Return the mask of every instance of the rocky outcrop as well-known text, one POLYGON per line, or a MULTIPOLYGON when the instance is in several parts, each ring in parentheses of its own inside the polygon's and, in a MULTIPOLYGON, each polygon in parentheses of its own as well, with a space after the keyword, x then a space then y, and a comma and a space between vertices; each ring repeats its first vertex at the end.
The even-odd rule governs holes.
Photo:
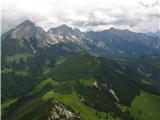
POLYGON ((48 120, 83 120, 80 118, 81 117, 72 112, 66 109, 66 107, 56 100, 54 100, 53 102, 52 100, 53 106, 51 113, 51 114, 48 118, 48 120))

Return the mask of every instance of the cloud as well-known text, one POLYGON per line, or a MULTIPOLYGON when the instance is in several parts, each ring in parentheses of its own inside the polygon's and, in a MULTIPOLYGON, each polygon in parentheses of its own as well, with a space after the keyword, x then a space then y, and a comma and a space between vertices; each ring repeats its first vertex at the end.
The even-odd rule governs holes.
POLYGON ((159 19, 160 19, 160 14, 158 13, 155 13, 147 15, 150 17, 155 17, 159 19))
POLYGON ((128 29, 139 32, 152 31, 159 29, 159 19, 160 5, 158 4, 158 0, 129 0, 131 1, 125 0, 84 0, 4 0, 2 8, 2 32, 5 32, 14 27, 21 22, 27 19, 31 20, 43 28, 47 31, 50 27, 54 27, 62 24, 66 24, 70 26, 75 28, 79 28, 84 31, 93 30, 100 30, 107 29, 111 27, 114 27, 122 29, 128 29))
POLYGON ((157 0, 154 1, 150 3, 140 2, 138 3, 144 7, 149 8, 150 7, 154 7, 158 5, 159 3, 159 1, 157 0))

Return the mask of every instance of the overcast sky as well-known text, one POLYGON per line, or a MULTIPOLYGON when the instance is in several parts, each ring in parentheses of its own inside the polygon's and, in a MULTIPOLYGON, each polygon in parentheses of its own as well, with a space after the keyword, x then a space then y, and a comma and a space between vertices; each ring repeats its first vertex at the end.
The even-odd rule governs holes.
POLYGON ((36 25, 40 26, 47 31, 49 28, 57 26, 62 24, 66 24, 74 28, 79 28, 83 31, 94 30, 100 30, 107 29, 111 27, 122 29, 128 29, 139 32, 156 31, 160 26, 159 24, 160 20, 160 6, 158 2, 160 0, 3 0, 2 9, 2 32, 8 31, 9 29, 13 28, 18 24, 23 21, 27 19, 33 21, 36 25))

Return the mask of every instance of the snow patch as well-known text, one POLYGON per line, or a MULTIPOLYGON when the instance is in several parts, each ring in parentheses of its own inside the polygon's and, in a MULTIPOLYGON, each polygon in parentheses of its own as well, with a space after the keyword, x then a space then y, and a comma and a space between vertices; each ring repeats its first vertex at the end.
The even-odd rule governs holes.
POLYGON ((94 86, 97 88, 98 88, 98 84, 96 80, 95 82, 94 80, 93 85, 94 86))
POLYGON ((109 91, 115 98, 119 103, 119 100, 115 93, 111 88, 109 91))

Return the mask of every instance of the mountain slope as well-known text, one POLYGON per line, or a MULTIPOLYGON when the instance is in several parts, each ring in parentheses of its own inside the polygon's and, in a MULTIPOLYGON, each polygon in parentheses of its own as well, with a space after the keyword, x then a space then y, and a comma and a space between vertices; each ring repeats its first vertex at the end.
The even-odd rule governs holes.
POLYGON ((60 43, 69 42, 75 43, 82 46, 83 47, 88 51, 94 55, 99 56, 105 56, 113 58, 118 57, 138 57, 144 55, 150 54, 159 53, 160 49, 160 42, 158 37, 154 37, 141 33, 137 33, 127 30, 120 30, 113 28, 107 30, 96 32, 90 31, 86 33, 82 32, 78 29, 73 29, 69 27, 66 25, 62 25, 58 27, 54 28, 50 28, 47 33, 41 28, 35 25, 35 24, 28 20, 26 20, 15 28, 6 33, 2 36, 2 51, 6 54, 12 54, 17 52, 34 51, 34 53, 37 49, 41 48, 48 47, 52 44, 60 43))
POLYGON ((42 29, 42 28, 37 26, 32 22, 28 20, 27 20, 23 22, 15 28, 11 30, 3 35, 2 36, 2 50, 4 54, 8 54, 21 53, 27 51, 33 51, 38 49, 39 48, 43 48, 49 46, 49 44, 53 44, 55 43, 55 39, 50 37, 51 36, 42 29))
POLYGON ((115 70, 117 67, 117 70, 121 73, 126 73, 126 76, 129 76, 127 77, 131 79, 130 80, 138 85, 144 89, 148 91, 151 91, 156 94, 160 95, 160 89, 159 91, 160 83, 160 79, 159 75, 160 71, 160 54, 154 54, 152 55, 148 55, 142 56, 136 59, 120 59, 116 60, 116 63, 118 63, 118 65, 112 65, 115 66, 115 70), (130 77, 131 76, 133 77, 130 77))
MULTIPOLYGON (((65 61, 50 66, 50 70, 47 74, 43 74, 42 68, 45 68, 45 59, 51 59, 51 56, 46 57, 43 60, 44 62, 38 64, 40 71, 38 72, 34 71, 31 80, 37 77, 40 79, 35 83, 28 80, 29 84, 31 82, 32 87, 28 87, 26 91, 16 95, 15 93, 10 97, 8 99, 14 100, 5 107, 3 107, 3 118, 8 117, 8 119, 13 119, 20 120, 30 118, 35 118, 36 115, 37 119, 43 119, 49 117, 52 110, 51 105, 54 109, 54 104, 52 104, 52 101, 57 100, 59 101, 58 105, 60 106, 63 105, 67 111, 71 111, 73 115, 80 116, 81 119, 89 120, 93 119, 98 120, 99 118, 103 120, 107 118, 112 120, 113 119, 120 119, 124 120, 133 119, 136 115, 130 113, 126 111, 122 111, 117 104, 124 106, 130 107, 132 103, 136 96, 138 96, 143 88, 139 88, 139 83, 134 83, 127 77, 127 73, 123 70, 123 74, 116 69, 120 68, 112 65, 117 64, 112 60, 94 57, 87 53, 81 53, 72 53, 69 57, 65 57, 65 61), (21 113, 21 116, 17 117, 16 116, 21 113), (33 104, 37 105, 33 108, 33 104), (75 100, 77 102, 71 102, 75 100), (42 114, 38 116, 37 114, 42 114), (85 112, 82 110, 86 110, 85 112), (22 110, 24 113, 22 114, 22 110)), ((48 53, 49 47, 42 55, 42 50, 39 55, 43 58, 45 53, 48 53)), ((32 63, 32 67, 36 66, 34 64, 38 63, 40 57, 37 56, 36 63, 32 63)), ((51 50, 51 55, 54 53, 57 48, 52 52, 53 48, 49 50, 51 50)), ((2 103, 7 104, 8 100, 6 100, 2 103)), ((5 76, 2 80, 6 80, 5 76)), ((12 92, 15 89, 11 88, 12 92)), ((150 110, 147 112, 151 112, 150 110)), ((13 86, 13 84, 10 85, 13 86)), ((4 92, 1 93, 4 94, 4 92)))
POLYGON ((123 31, 114 29, 107 30, 102 32, 86 33, 71 28, 65 25, 55 28, 50 29, 47 33, 29 21, 25 21, 14 29, 3 35, 2 46, 2 64, 1 68, 2 84, 2 120, 42 120, 46 119, 51 120, 61 119, 70 120, 118 120, 155 119, 159 119, 159 97, 160 93, 159 89, 160 84, 159 80, 160 62, 160 58, 159 54, 154 54, 159 51, 157 39, 154 37, 149 37, 140 33, 134 33, 130 31, 124 30, 123 31), (153 53, 149 55, 145 55, 145 54, 153 53))
POLYGON ((87 38, 86 34, 82 32, 78 29, 71 29, 73 28, 69 27, 68 26, 63 24, 63 25, 60 26, 55 28, 50 28, 48 31, 49 34, 53 37, 57 38, 59 40, 56 42, 73 42, 78 44, 85 45, 84 43, 88 41, 92 41, 88 38, 87 38))
POLYGON ((138 57, 143 55, 155 53, 159 53, 160 49, 160 42, 158 37, 153 37, 147 36, 147 35, 142 33, 138 33, 132 32, 128 30, 120 30, 113 28, 111 28, 111 29, 98 32, 95 32, 91 31, 87 33, 88 37, 93 40, 95 45, 97 49, 95 49, 95 53, 106 56, 117 57, 123 56, 126 57, 138 57))

